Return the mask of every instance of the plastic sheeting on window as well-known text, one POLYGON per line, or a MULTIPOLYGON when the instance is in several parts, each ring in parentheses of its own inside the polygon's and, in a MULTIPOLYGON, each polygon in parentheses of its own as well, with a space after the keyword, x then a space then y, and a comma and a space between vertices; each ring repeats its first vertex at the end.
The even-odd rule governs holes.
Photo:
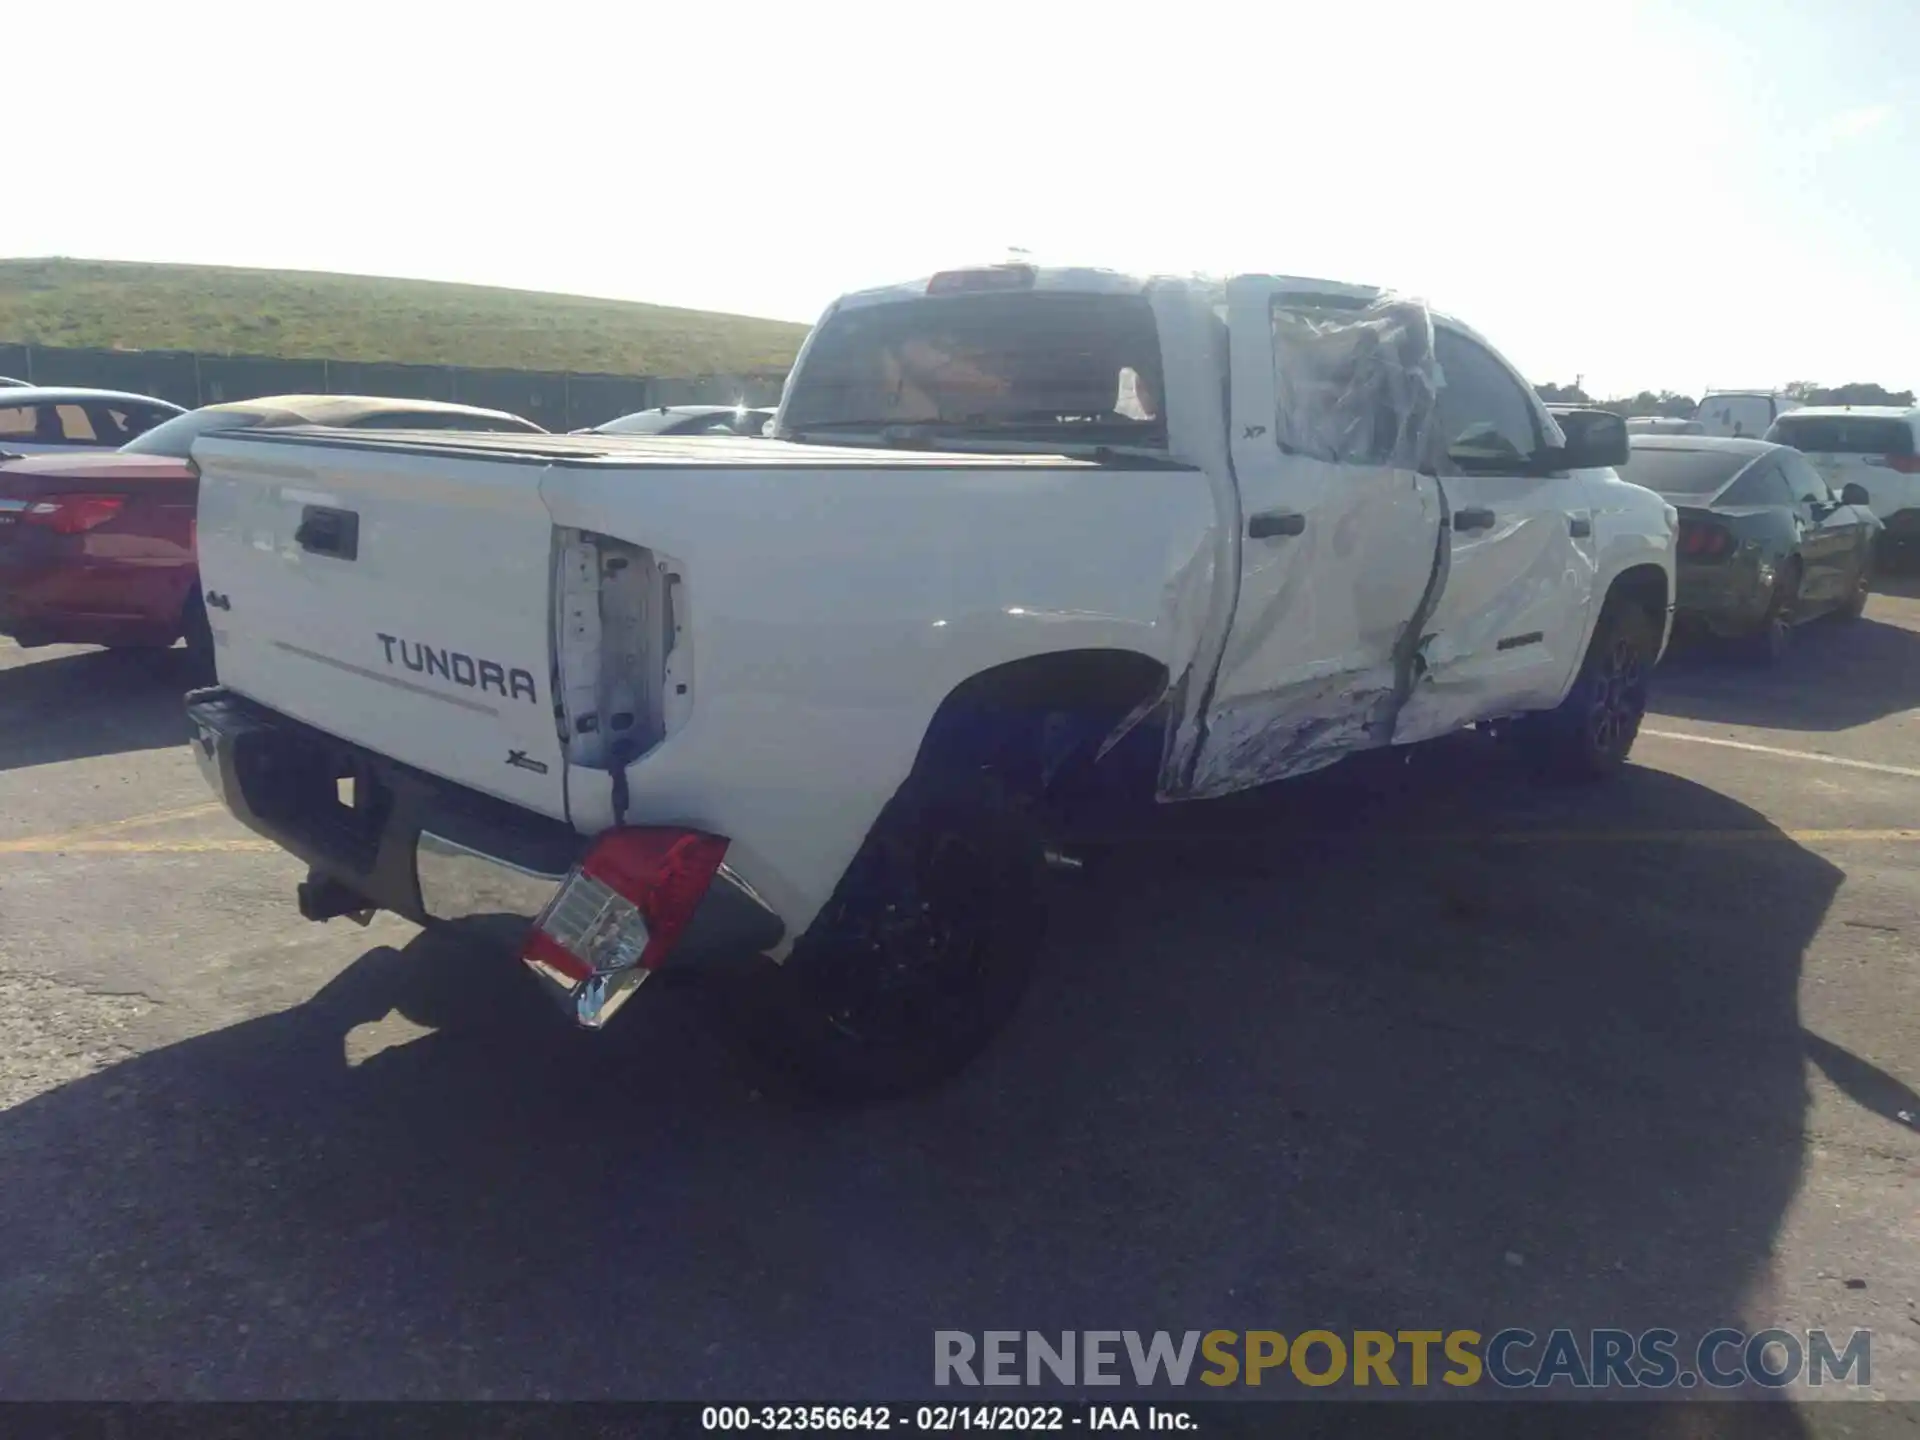
POLYGON ((1277 404, 1275 435, 1283 451, 1329 462, 1432 472, 1436 458, 1433 451, 1435 403, 1442 380, 1434 349, 1434 329, 1428 308, 1419 302, 1385 294, 1361 309, 1337 312, 1276 302, 1272 315, 1277 404))

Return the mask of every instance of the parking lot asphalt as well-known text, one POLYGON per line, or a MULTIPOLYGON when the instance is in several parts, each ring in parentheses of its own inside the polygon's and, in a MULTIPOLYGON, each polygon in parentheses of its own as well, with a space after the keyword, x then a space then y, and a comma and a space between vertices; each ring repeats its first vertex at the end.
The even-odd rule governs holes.
POLYGON ((393 919, 309 925, 292 908, 299 867, 218 812, 194 770, 168 657, 0 647, 0 1387, 4 1397, 460 1397, 907 1398, 930 1390, 934 1329, 1646 1328, 1871 1328, 1874 1392, 1920 1399, 1920 590, 1909 584, 1851 627, 1820 622, 1777 673, 1687 654, 1667 663, 1633 766, 1602 789, 1546 789, 1477 737, 1357 762, 1264 793, 1179 812, 1058 895, 1045 971, 1008 1034, 956 1083, 916 1101, 846 1112, 764 1093, 683 994, 648 992, 600 1036, 571 1033, 522 973, 393 919))

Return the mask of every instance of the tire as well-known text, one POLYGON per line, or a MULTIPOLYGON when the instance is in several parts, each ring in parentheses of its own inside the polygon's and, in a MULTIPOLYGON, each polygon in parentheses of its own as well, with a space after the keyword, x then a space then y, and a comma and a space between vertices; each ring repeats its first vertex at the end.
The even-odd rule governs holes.
POLYGON ((1874 568, 1873 552, 1870 548, 1863 557, 1853 593, 1836 613, 1842 621, 1853 621, 1863 617, 1871 592, 1874 568))
POLYGON ((1905 536, 1895 537, 1882 529, 1876 533, 1873 551, 1877 567, 1885 573, 1911 573, 1915 568, 1916 547, 1911 539, 1905 536))
POLYGON ((1588 781, 1610 777, 1624 765, 1644 717, 1650 677, 1658 652, 1658 634, 1643 608, 1630 602, 1610 598, 1604 606, 1572 690, 1555 710, 1526 717, 1516 725, 1515 737, 1545 773, 1557 778, 1588 781))
POLYGON ((1792 648, 1793 633, 1796 625, 1801 577, 1799 562, 1795 559, 1785 563, 1777 576, 1764 618, 1754 633, 1745 640, 1743 647, 1746 656, 1756 664, 1766 666, 1779 665, 1792 648))
POLYGON ((183 609, 182 628, 185 645, 185 669, 194 684, 213 684, 217 675, 213 640, 209 619, 200 589, 196 586, 190 594, 183 609))
POLYGON ((913 778, 886 808, 828 904, 776 975, 765 977, 772 991, 749 1023, 748 1038, 762 1062, 814 1094, 840 1101, 884 1099, 924 1089, 954 1074, 974 1058, 1008 1020, 1029 984, 1044 933, 1044 852, 1037 827, 987 773, 976 773, 913 778))

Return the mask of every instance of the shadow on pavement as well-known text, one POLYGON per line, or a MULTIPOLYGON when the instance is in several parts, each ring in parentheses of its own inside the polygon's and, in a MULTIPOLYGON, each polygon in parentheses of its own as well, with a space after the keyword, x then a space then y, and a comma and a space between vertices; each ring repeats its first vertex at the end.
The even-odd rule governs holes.
POLYGON ((930 1391, 934 1328, 1131 1329, 1673 1326, 1736 1324, 1800 1172, 1805 1092, 1797 975, 1841 875, 1739 804, 1677 777, 1637 767, 1601 790, 1542 790, 1470 738, 1404 764, 1394 755, 1217 807, 1186 809, 1059 897, 1048 969, 1007 1036, 954 1085, 907 1104, 845 1112, 761 1099, 681 991, 645 996, 605 1035, 572 1034, 521 973, 439 937, 366 953, 306 1004, 159 1049, 34 1098, 0 1117, 0 1392, 10 1396, 427 1397, 906 1397, 930 1391))
POLYGON ((1913 1130, 1920 1130, 1920 1095, 1902 1081, 1837 1045, 1811 1032, 1804 1036, 1807 1054, 1833 1084, 1855 1103, 1887 1120, 1913 1130))
POLYGON ((1853 728, 1920 705, 1920 633, 1871 616, 1848 624, 1825 617, 1798 628, 1792 650, 1781 664, 1765 669, 1709 644, 1676 645, 1656 675, 1651 704, 1658 715, 1796 731, 1835 731, 1853 728))
POLYGON ((54 649, 42 656, 0 640, 0 770, 186 744, 190 732, 180 699, 189 687, 185 649, 121 651, 54 649))

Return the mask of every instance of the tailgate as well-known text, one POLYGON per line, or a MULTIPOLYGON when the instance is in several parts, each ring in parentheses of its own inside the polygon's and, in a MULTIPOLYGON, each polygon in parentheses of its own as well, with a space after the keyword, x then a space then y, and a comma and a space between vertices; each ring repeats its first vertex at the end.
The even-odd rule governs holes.
POLYGON ((539 490, 545 466, 528 460, 375 448, 313 434, 207 436, 193 450, 201 471, 198 517, 199 560, 221 683, 244 696, 389 758, 558 818, 566 817, 565 770, 549 681, 553 527, 539 490))

